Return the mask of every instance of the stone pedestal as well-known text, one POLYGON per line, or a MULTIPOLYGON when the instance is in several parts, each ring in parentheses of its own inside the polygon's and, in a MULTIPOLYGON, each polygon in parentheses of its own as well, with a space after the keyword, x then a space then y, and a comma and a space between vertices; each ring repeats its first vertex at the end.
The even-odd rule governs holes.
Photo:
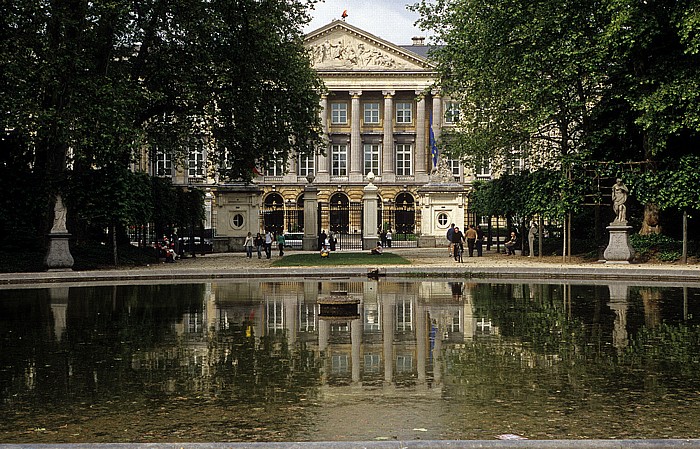
POLYGON ((609 232, 609 242, 607 247, 604 252, 604 256, 606 263, 615 264, 628 264, 634 256, 634 250, 629 241, 629 232, 632 228, 631 226, 627 226, 625 222, 614 222, 606 228, 609 232))
POLYGON ((69 245, 69 239, 72 235, 68 233, 53 233, 53 232, 48 235, 49 239, 49 249, 44 261, 45 266, 47 267, 48 271, 72 271, 74 260, 70 252, 69 245))
POLYGON ((302 249, 306 251, 314 251, 319 250, 319 235, 317 215, 318 213, 318 189, 310 183, 314 180, 313 175, 309 179, 309 184, 304 187, 304 234, 302 242, 302 249))
POLYGON ((376 247, 379 240, 377 233, 378 213, 378 189, 372 182, 374 179, 374 175, 370 172, 367 177, 369 183, 363 190, 363 250, 369 250, 376 247))

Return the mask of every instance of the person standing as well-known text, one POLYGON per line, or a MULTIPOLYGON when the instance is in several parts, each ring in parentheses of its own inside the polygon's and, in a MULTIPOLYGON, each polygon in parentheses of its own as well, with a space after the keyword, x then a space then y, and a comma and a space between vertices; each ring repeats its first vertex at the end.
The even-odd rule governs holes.
POLYGON ((261 259, 262 255, 262 249, 264 245, 264 240, 263 236, 259 233, 258 232, 254 240, 257 251, 258 259, 261 259))
POLYGON ((477 233, 473 225, 469 224, 465 235, 467 244, 469 257, 473 257, 474 249, 477 236, 477 233))
POLYGON ((460 231, 458 227, 455 227, 453 232, 452 239, 453 249, 454 253, 453 253, 455 261, 460 261, 461 255, 463 248, 464 236, 462 232, 460 231))
POLYGON ((322 248, 324 245, 326 241, 327 237, 326 231, 322 229, 320 234, 319 237, 319 248, 322 248))
POLYGON ((252 255, 254 243, 254 239, 251 232, 248 232, 248 233, 244 242, 244 247, 246 251, 246 257, 248 258, 252 258, 252 255))
POLYGON ((337 240, 333 232, 331 231, 330 231, 328 236, 328 240, 330 251, 332 251, 332 252, 336 250, 336 246, 337 240))
POLYGON ((476 243, 477 257, 482 257, 483 255, 483 248, 484 238, 485 236, 483 231, 480 226, 477 225, 476 228, 477 236, 476 243))
POLYGON ((265 248, 266 258, 269 259, 271 258, 271 246, 273 241, 273 237, 272 232, 268 229, 265 235, 265 248))
POLYGON ((528 257, 533 257, 534 255, 534 246, 535 238, 537 234, 538 230, 536 223, 533 220, 529 229, 528 235, 528 239, 529 253, 528 257))
POLYGON ((386 244, 388 248, 391 248, 392 246, 392 233, 391 228, 388 228, 386 234, 386 244))
POLYGON ((277 242, 279 250, 279 256, 281 257, 284 255, 285 237, 283 230, 277 237, 277 242))
POLYGON ((455 224, 451 222, 451 224, 447 231, 446 236, 446 237, 448 241, 448 254, 451 258, 454 255, 453 250, 452 237, 454 233, 455 224))

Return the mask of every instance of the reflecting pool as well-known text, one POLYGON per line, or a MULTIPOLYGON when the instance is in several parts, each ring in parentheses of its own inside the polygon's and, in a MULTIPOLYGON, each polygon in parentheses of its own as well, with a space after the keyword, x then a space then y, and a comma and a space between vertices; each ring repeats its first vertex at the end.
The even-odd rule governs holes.
POLYGON ((385 279, 223 281, 197 283, 0 289, 0 443, 311 441, 333 441, 390 439, 492 439, 508 433, 532 439, 625 438, 698 438, 700 417, 700 290, 696 285, 646 287, 616 283, 610 285, 464 282, 458 279, 420 282, 385 279), (340 293, 359 302, 352 314, 360 318, 319 316, 319 300, 340 293))

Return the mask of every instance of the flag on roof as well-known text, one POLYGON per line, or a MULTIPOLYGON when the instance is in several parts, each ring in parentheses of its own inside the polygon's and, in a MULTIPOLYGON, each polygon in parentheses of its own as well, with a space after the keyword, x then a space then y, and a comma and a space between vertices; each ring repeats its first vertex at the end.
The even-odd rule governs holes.
POLYGON ((341 16, 341 17, 344 21, 347 16, 348 18, 348 15, 347 10, 344 10, 341 16))

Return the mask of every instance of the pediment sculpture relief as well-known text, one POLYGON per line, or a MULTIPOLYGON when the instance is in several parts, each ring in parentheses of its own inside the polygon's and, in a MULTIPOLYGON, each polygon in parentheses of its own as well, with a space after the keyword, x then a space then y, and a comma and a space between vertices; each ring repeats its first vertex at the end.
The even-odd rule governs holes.
POLYGON ((345 37, 333 38, 326 39, 320 43, 310 46, 313 64, 318 68, 331 67, 353 67, 369 69, 405 68, 409 66, 403 61, 384 51, 370 45, 362 41, 345 37))

